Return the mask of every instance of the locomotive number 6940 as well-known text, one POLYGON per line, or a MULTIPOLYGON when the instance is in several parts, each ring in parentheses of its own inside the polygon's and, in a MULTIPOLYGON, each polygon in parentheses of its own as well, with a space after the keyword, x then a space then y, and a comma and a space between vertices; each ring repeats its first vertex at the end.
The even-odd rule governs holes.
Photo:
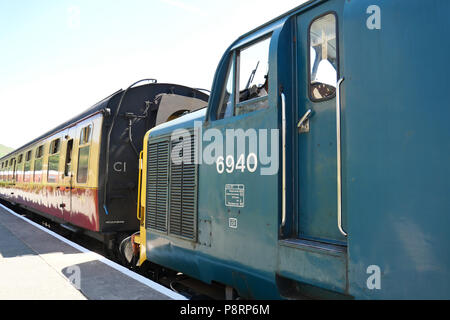
POLYGON ((223 156, 219 156, 216 161, 216 168, 218 173, 221 174, 225 172, 230 174, 237 170, 241 171, 243 173, 247 169, 250 173, 254 173, 257 169, 258 165, 258 161, 256 153, 250 153, 246 159, 244 154, 241 154, 236 161, 233 155, 228 155, 225 159, 223 156))

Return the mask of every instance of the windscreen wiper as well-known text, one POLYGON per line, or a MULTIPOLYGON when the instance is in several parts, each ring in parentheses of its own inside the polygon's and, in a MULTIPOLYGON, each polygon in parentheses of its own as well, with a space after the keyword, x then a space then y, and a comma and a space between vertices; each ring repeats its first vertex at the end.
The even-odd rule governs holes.
POLYGON ((247 89, 251 86, 250 85, 254 79, 256 73, 259 66, 260 61, 258 61, 258 62, 255 69, 252 72, 248 81, 247 85, 245 89, 247 89))

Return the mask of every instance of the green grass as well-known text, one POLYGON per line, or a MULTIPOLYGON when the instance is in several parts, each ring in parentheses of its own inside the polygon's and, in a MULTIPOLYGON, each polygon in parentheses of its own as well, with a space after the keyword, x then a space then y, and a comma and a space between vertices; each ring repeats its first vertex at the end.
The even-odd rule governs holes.
POLYGON ((15 149, 11 148, 5 146, 1 144, 0 145, 0 157, 2 157, 7 154, 14 150, 15 149))

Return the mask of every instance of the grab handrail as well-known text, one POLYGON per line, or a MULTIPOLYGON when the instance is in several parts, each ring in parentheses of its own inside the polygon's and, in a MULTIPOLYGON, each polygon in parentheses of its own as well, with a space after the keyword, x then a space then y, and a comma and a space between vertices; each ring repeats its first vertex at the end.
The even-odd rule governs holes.
POLYGON ((342 170, 341 147, 341 98, 340 93, 341 85, 345 78, 341 78, 337 83, 336 92, 336 116, 337 138, 337 209, 338 227, 341 234, 347 237, 347 234, 343 228, 342 223, 342 170))

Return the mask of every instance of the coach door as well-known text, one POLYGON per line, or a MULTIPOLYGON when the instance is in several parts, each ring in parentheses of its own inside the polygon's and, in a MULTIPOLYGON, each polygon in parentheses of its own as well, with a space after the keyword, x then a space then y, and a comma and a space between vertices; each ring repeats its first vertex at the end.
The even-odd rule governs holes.
POLYGON ((63 150, 64 160, 64 165, 62 175, 62 182, 60 187, 61 201, 60 207, 63 213, 63 217, 65 221, 70 221, 71 210, 72 206, 72 192, 74 175, 73 171, 74 169, 73 165, 74 157, 74 148, 76 133, 76 128, 69 128, 65 133, 63 138, 65 143, 64 144, 65 146, 63 150))
POLYGON ((343 37, 340 33, 342 22, 342 8, 344 1, 328 1, 322 5, 313 8, 299 15, 296 20, 297 43, 296 44, 298 96, 297 100, 298 116, 294 134, 297 138, 297 166, 298 170, 297 183, 298 200, 297 205, 298 218, 297 225, 299 238, 319 243, 327 243, 333 245, 346 245, 346 217, 342 212, 341 191, 342 181, 340 173, 341 169, 342 139, 340 131, 345 114, 340 108, 339 89, 339 79, 344 74, 339 52, 343 37))

